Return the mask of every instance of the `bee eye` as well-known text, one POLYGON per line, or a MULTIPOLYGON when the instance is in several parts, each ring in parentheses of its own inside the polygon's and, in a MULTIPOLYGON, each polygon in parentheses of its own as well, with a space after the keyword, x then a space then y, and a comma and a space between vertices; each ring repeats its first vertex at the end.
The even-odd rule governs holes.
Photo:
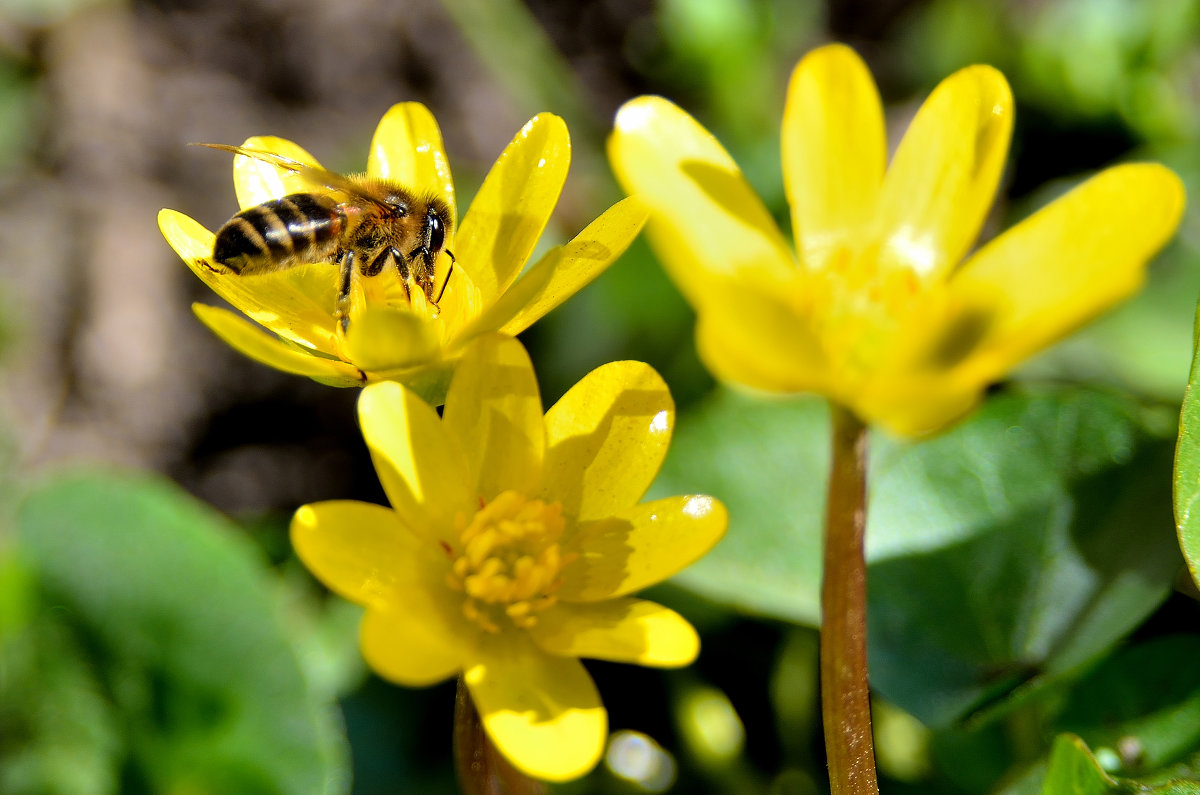
POLYGON ((436 252, 441 250, 445 242, 445 232, 444 227, 440 219, 436 214, 430 213, 427 217, 427 221, 429 229, 429 250, 436 252))

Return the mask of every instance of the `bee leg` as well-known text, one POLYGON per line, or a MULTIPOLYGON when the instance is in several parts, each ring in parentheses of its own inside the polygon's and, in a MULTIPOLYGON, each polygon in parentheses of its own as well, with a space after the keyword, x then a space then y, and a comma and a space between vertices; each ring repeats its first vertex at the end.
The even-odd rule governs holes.
POLYGON ((445 279, 436 299, 433 302, 435 307, 437 307, 444 293, 454 269, 456 260, 452 252, 448 250, 446 252, 451 260, 451 264, 445 279))
POLYGON ((349 308, 354 267, 354 252, 351 250, 344 253, 340 259, 339 268, 339 287, 337 297, 337 305, 335 315, 335 319, 343 334, 348 330, 349 322, 349 308))
POLYGON ((213 273, 223 275, 237 275, 241 272, 236 268, 232 267, 215 259, 198 259, 199 263, 203 265, 206 269, 213 273))
POLYGON ((382 250, 368 263, 364 264, 361 268, 362 275, 366 277, 372 277, 378 274, 385 268, 389 261, 397 253, 394 248, 389 247, 382 250))
POLYGON ((398 272, 401 278, 401 282, 404 287, 407 300, 411 301, 411 294, 410 283, 411 275, 406 260, 400 251, 394 247, 389 247, 380 256, 379 260, 386 256, 393 260, 396 264, 398 272))
POLYGON ((409 253, 407 260, 411 262, 419 257, 424 261, 424 267, 416 280, 428 300, 436 306, 436 301, 433 300, 433 290, 434 258, 433 253, 427 244, 418 247, 409 253))

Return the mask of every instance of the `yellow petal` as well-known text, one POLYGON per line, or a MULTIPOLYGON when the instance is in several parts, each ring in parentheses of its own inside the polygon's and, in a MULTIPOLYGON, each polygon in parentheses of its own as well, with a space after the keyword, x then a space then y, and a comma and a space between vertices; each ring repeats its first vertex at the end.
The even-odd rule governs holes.
POLYGON ((617 178, 628 194, 637 195, 652 211, 648 230, 657 252, 678 287, 695 306, 705 296, 709 274, 732 275, 747 269, 784 276, 795 267, 792 255, 776 223, 731 158, 712 135, 683 110, 662 97, 646 96, 629 101, 619 110, 608 146, 609 158, 617 178))
POLYGON ((909 438, 924 436, 941 430, 965 415, 982 400, 986 382, 977 380, 968 381, 954 374, 940 373, 918 373, 910 375, 883 376, 864 386, 844 403, 852 408, 855 414, 871 425, 878 425, 894 435, 909 438))
POLYGON ((607 733, 607 717, 593 682, 578 660, 547 655, 528 642, 514 641, 506 643, 498 642, 483 655, 479 663, 466 668, 464 678, 488 735, 501 753, 518 769, 534 777, 552 781, 565 781, 584 775, 600 760, 607 733))
POLYGON ((467 328, 460 333, 464 340, 493 329, 512 335, 518 334, 590 283, 627 249, 646 221, 646 209, 635 197, 629 197, 610 208, 565 246, 551 249, 467 328))
POLYGON ((345 598, 361 605, 380 608, 393 604, 416 582, 421 581, 424 568, 439 561, 428 559, 440 549, 403 525, 395 512, 382 506, 361 502, 344 500, 313 503, 299 508, 291 521, 291 540, 297 554, 309 570, 329 588, 345 598))
POLYGON ((587 375, 564 395, 545 415, 547 446, 544 473, 543 497, 562 501, 566 515, 584 519, 603 517, 634 504, 644 495, 659 470, 668 447, 674 419, 674 405, 664 381, 650 366, 640 362, 624 361, 605 364, 587 375))
POLYGON ((394 309, 382 306, 372 306, 352 315, 346 332, 344 349, 348 358, 363 370, 376 371, 405 369, 434 361, 440 350, 438 330, 433 322, 404 309, 394 309))
POLYGON ((1043 348, 1134 292, 1142 283, 1147 262, 1173 235, 1182 215, 1186 196, 1180 178, 1159 164, 1128 164, 1107 169, 987 244, 953 275, 947 288, 960 313, 947 324, 951 328, 964 317, 976 316, 978 344, 961 366, 982 382, 998 377, 1022 359, 1043 348))
POLYGON ((368 175, 395 181, 419 194, 432 194, 440 197, 449 205, 452 222, 458 222, 454 186, 439 127, 433 116, 423 104, 416 102, 395 104, 384 116, 376 130, 371 145, 367 169, 368 175))
POLYGON ((241 276, 216 270, 204 263, 211 259, 214 235, 190 217, 172 210, 163 209, 158 216, 160 231, 193 273, 222 298, 254 320, 279 335, 300 345, 329 353, 336 350, 334 311, 336 303, 336 267, 327 263, 316 263, 258 276, 241 276))
POLYGON ((561 304, 595 279, 628 248, 645 223, 647 210, 635 197, 629 197, 610 208, 564 247, 543 257, 503 295, 480 322, 481 328, 499 328, 504 334, 518 334, 561 304))
POLYGON ((360 644, 364 658, 370 667, 382 677, 405 686, 422 687, 434 684, 452 676, 462 669, 468 652, 461 625, 446 620, 445 609, 427 590, 409 589, 405 602, 395 604, 388 610, 369 609, 364 616, 360 629, 360 644))
MULTIPOLYGON (((505 334, 514 335, 525 329, 514 330, 516 325, 513 321, 518 315, 524 316, 526 307, 534 303, 549 290, 563 287, 561 276, 556 281, 556 275, 563 264, 564 256, 563 247, 557 246, 546 251, 535 264, 490 306, 478 314, 461 329, 456 330, 455 335, 460 342, 466 342, 482 334, 498 331, 505 334)), ((563 301, 570 295, 562 295, 563 301)))
POLYGON ((161 209, 158 215, 157 220, 161 233, 176 252, 202 280, 208 281, 198 269, 212 275, 213 271, 198 264, 212 256, 215 234, 185 214, 169 209, 161 209))
POLYGON ((960 70, 943 81, 923 104, 901 142, 883 183, 872 239, 881 242, 880 261, 882 268, 907 267, 928 281, 941 278, 958 263, 975 240, 991 204, 1008 149, 1013 120, 1013 103, 1010 89, 1002 74, 989 66, 973 66, 960 70))
POLYGON ((706 367, 720 380, 772 392, 825 391, 829 388, 831 364, 807 317, 785 302, 783 292, 770 293, 750 284, 744 283, 713 291, 719 300, 708 301, 699 313, 696 330, 698 352, 706 367))
POLYGON ((204 324, 226 343, 242 354, 281 371, 313 378, 328 384, 339 386, 360 386, 363 382, 363 376, 357 368, 343 361, 320 356, 297 347, 263 331, 247 321, 225 309, 196 303, 192 310, 204 324))
POLYGON ((502 491, 511 489, 523 494, 533 494, 540 482, 545 443, 542 403, 532 364, 523 346, 514 338, 493 334, 478 338, 468 349, 458 366, 451 384, 443 414, 443 423, 448 433, 465 453, 469 472, 466 485, 472 493, 489 501, 502 491))
POLYGON ((704 495, 672 497, 628 507, 602 519, 581 523, 564 548, 567 553, 578 552, 580 556, 565 572, 565 581, 558 594, 563 600, 589 602, 628 594, 666 579, 701 557, 721 539, 729 525, 727 511, 719 501, 704 495))
POLYGON ((568 130, 561 118, 544 112, 528 122, 509 144, 493 166, 468 209, 455 240, 458 267, 465 269, 480 292, 484 305, 490 304, 518 275, 534 248, 556 204, 566 178, 571 153, 568 130))
POLYGON ((680 667, 692 662, 699 652, 699 638, 693 627, 679 614, 653 602, 627 598, 591 604, 559 604, 539 615, 537 624, 529 630, 536 643, 546 652, 560 656, 579 657, 660 667, 680 667))
POLYGON ((481 312, 483 305, 482 295, 466 269, 461 268, 455 263, 452 268, 440 269, 438 273, 437 288, 442 294, 438 302, 440 310, 439 320, 444 324, 442 339, 449 345, 456 341, 466 341, 470 338, 462 333, 463 328, 471 325, 481 312))
POLYGON ((445 402, 446 394, 454 371, 455 361, 439 360, 434 362, 421 365, 412 368, 372 371, 366 373, 368 383, 395 381, 401 383, 426 403, 432 406, 442 406, 445 402))
MULTIPOLYGON (((236 155, 234 159, 234 185, 239 205, 242 210, 294 193, 311 191, 318 186, 298 174, 267 162, 242 155, 236 155)), ((321 168, 319 162, 303 148, 289 140, 272 136, 254 136, 246 140, 242 147, 265 151, 311 166, 321 168)))
POLYGON ((467 483, 467 464, 455 440, 448 435, 435 410, 409 390, 394 382, 381 382, 364 387, 358 407, 360 425, 381 482, 392 506, 406 526, 433 539, 451 539, 455 515, 459 512, 469 516, 477 506, 467 483))
POLYGON ((871 219, 883 180, 887 153, 886 130, 878 91, 866 65, 853 50, 839 43, 819 48, 803 58, 794 70, 788 89, 783 121, 782 152, 784 182, 792 213, 793 231, 803 266, 820 267, 837 247, 854 243, 871 219))

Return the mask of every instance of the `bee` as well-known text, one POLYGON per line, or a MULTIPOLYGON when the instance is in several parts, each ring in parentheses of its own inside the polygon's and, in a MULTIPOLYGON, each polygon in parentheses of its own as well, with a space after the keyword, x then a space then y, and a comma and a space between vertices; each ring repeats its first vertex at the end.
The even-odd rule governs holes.
POLYGON ((373 277, 389 267, 396 267, 409 299, 415 286, 436 309, 454 269, 454 256, 444 246, 453 224, 447 204, 437 195, 420 195, 393 181, 356 175, 341 175, 263 150, 220 144, 198 144, 265 162, 301 177, 312 186, 314 191, 295 193, 240 211, 221 227, 216 234, 212 256, 215 269, 246 275, 267 273, 306 263, 329 261, 339 266, 336 318, 344 333, 348 327, 351 289, 355 271, 365 277, 373 277), (452 263, 435 297, 436 261, 444 249, 452 263))

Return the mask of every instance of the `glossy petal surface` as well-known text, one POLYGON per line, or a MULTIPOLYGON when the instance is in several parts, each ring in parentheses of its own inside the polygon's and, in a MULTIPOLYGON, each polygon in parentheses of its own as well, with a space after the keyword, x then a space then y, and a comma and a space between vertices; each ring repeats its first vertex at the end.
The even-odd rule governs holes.
POLYGON ((548 655, 527 641, 493 643, 477 663, 465 668, 464 677, 487 732, 500 751, 519 769, 533 776, 551 781, 563 781, 582 776, 600 760, 607 732, 607 718, 592 680, 578 660, 548 655))
POLYGON ((773 392, 822 391, 830 388, 831 363, 823 348, 822 341, 814 331, 810 318, 781 300, 782 296, 749 285, 724 291, 722 300, 709 302, 699 316, 696 333, 698 352, 703 362, 717 378, 773 392))
POLYGON ((212 257, 214 234, 186 215, 170 210, 162 210, 158 217, 160 231, 193 273, 222 298, 260 324, 283 337, 303 346, 326 352, 332 352, 336 346, 332 313, 336 300, 333 265, 316 264, 260 276, 242 277, 218 271, 206 264, 212 257))
POLYGON ((784 113, 782 141, 783 174, 802 266, 821 267, 836 247, 862 243, 854 235, 868 225, 874 213, 886 165, 886 135, 882 107, 877 88, 865 64, 851 48, 836 44, 817 49, 801 59, 790 80, 784 113))
POLYGON ((565 545, 568 552, 578 552, 579 558, 571 567, 559 595, 563 600, 588 602, 625 595, 665 580, 702 556, 722 538, 729 523, 725 507, 710 496, 694 495, 672 497, 637 505, 627 506, 608 517, 580 524, 572 538, 565 545))
POLYGON ((876 239, 881 240, 880 269, 907 267, 926 280, 940 278, 956 265, 976 239, 994 196, 1010 142, 1013 119, 1013 97, 1002 73, 988 66, 973 66, 959 71, 943 81, 923 104, 904 136, 885 177, 874 226, 876 239))
POLYGON ((193 311, 204 324, 226 343, 244 355, 279 370, 345 386, 358 386, 363 382, 362 374, 355 367, 339 360, 316 356, 267 333, 240 317, 223 308, 193 303, 193 311))
POLYGON ((646 222, 647 211, 635 197, 630 197, 611 207, 565 246, 548 252, 487 310, 476 320, 474 333, 497 329, 506 334, 515 335, 524 330, 591 282, 626 250, 646 222))
POLYGON ((945 373, 929 373, 924 378, 912 377, 889 381, 882 380, 856 395, 847 396, 846 402, 857 414, 899 436, 918 437, 933 433, 965 415, 982 400, 987 381, 972 380, 945 373))
POLYGON ((948 288, 966 312, 981 314, 984 327, 975 357, 964 362, 963 368, 978 368, 980 379, 994 378, 1033 352, 1054 341, 1132 293, 1143 281, 1145 263, 1171 238, 1182 214, 1185 200, 1183 184, 1173 172, 1157 164, 1129 164, 1108 169, 1046 207, 983 247, 951 279, 948 288))
POLYGON ((448 678, 462 669, 467 650, 459 635, 461 627, 442 622, 439 607, 426 591, 414 588, 410 590, 406 598, 395 603, 393 609, 383 610, 370 609, 364 616, 360 631, 360 643, 364 657, 371 668, 387 679, 407 686, 420 687, 431 685, 448 678))
POLYGON ((469 515, 475 508, 474 495, 470 493, 467 479, 468 467, 462 452, 443 426, 436 411, 410 391, 393 382, 383 382, 365 387, 358 406, 360 424, 378 474, 392 506, 407 526, 441 540, 452 527, 457 511, 469 515))
POLYGON ((627 598, 592 604, 561 604, 539 617, 538 624, 532 628, 531 635, 543 650, 555 655, 598 659, 660 667, 678 667, 692 663, 699 651, 699 637, 691 625, 677 613, 653 602, 627 598))
MULTIPOLYGON (((239 206, 242 210, 294 193, 310 191, 319 186, 295 171, 290 171, 268 162, 243 155, 235 155, 233 164, 234 184, 239 206)), ((305 165, 320 168, 320 163, 306 150, 289 140, 273 136, 255 136, 248 139, 241 145, 245 148, 259 150, 290 159, 305 165)))
POLYGON ((421 103, 407 102, 394 105, 384 116, 374 134, 369 152, 367 168, 368 175, 395 181, 419 194, 440 196, 450 206, 452 221, 457 222, 457 209, 454 185, 448 160, 445 153, 440 129, 430 111, 421 103))
POLYGON ((443 327, 443 340, 451 347, 456 341, 470 339, 470 335, 465 335, 463 329, 469 327, 477 327, 475 322, 483 310, 483 296, 466 269, 455 266, 445 282, 445 286, 439 302, 443 327))
POLYGON ((625 361, 607 364, 589 373, 560 399, 545 415, 547 444, 543 493, 550 499, 562 500, 565 514, 583 519, 603 517, 639 501, 659 470, 669 444, 675 407, 665 384, 655 370, 640 362, 625 361))
POLYGON ((406 368, 434 360, 441 349, 438 331, 433 322, 407 310, 376 306, 355 314, 345 336, 345 350, 349 358, 363 370, 376 371, 406 368))
POLYGON ((489 334, 479 339, 464 356, 455 373, 443 413, 443 423, 448 434, 465 453, 468 469, 466 485, 471 493, 489 501, 502 491, 513 490, 526 494, 534 492, 540 482, 545 445, 542 404, 532 364, 522 345, 513 338, 489 334))
POLYGON ((485 304, 489 304, 513 282, 531 254, 556 204, 565 181, 570 159, 569 135, 562 119, 551 114, 540 114, 525 125, 496 161, 468 209, 455 243, 462 267, 468 271, 485 304))
POLYGON ((409 589, 422 580, 422 572, 433 546, 400 522, 396 512, 385 507, 362 502, 345 500, 321 502, 305 505, 296 512, 291 523, 291 540, 297 554, 313 574, 338 594, 358 604, 383 609, 405 598, 409 589))
POLYGON ((784 278, 794 267, 794 259, 777 225, 729 155, 711 134, 680 108, 662 97, 646 96, 628 102, 619 110, 608 148, 611 163, 618 180, 630 194, 638 196, 652 211, 648 229, 665 266, 690 302, 698 306, 706 297, 708 275, 731 276, 744 270, 765 271, 784 278))

